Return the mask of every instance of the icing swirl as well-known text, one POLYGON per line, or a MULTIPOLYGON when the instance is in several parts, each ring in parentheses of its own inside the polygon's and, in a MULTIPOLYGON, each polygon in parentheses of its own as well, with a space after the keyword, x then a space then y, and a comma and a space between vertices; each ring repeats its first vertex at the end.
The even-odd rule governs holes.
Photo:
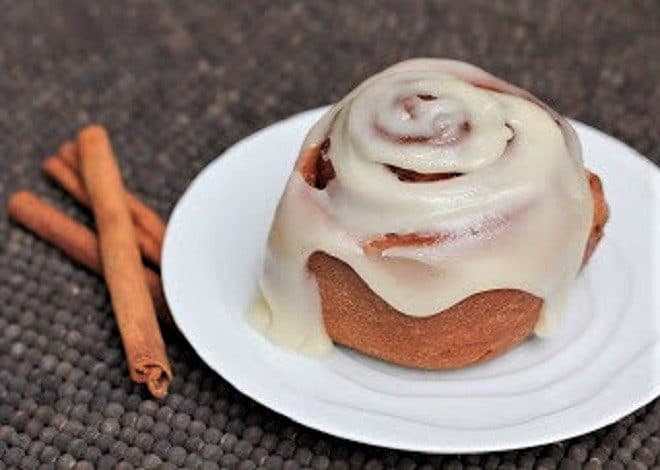
POLYGON ((349 264, 374 292, 403 314, 423 317, 440 312, 474 293, 500 288, 517 288, 544 298, 544 311, 537 332, 548 333, 565 291, 580 267, 592 219, 592 200, 575 133, 565 119, 528 93, 470 65, 449 60, 417 59, 400 63, 368 79, 339 102, 310 130, 276 213, 269 238, 265 266, 260 284, 265 302, 249 316, 272 340, 313 354, 327 350, 331 343, 324 330, 317 288, 305 265, 314 251, 323 251, 349 264))

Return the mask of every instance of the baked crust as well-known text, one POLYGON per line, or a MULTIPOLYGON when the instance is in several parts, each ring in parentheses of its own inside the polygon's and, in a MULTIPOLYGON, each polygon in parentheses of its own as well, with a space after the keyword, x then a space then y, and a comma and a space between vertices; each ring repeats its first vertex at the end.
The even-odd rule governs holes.
MULTIPOLYGON (((407 316, 392 307, 370 289, 349 265, 338 259, 321 252, 316 252, 309 258, 308 267, 317 279, 326 331, 334 342, 357 350, 370 356, 401 365, 425 369, 445 369, 461 367, 495 357, 521 342, 531 334, 538 320, 543 300, 534 295, 515 289, 498 289, 475 294, 447 309, 432 316, 420 318, 407 316)), ((585 252, 585 263, 601 238, 608 216, 608 210, 604 197, 600 180, 595 174, 589 173, 589 180, 594 202, 594 220, 585 252)))

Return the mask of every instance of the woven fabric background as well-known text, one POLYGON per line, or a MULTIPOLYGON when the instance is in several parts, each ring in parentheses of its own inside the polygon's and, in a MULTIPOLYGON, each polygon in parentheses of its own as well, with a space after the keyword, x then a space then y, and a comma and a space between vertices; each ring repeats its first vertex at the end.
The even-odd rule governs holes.
MULTIPOLYGON (((532 91, 568 115, 610 132, 660 164, 660 6, 656 0, 622 2, 576 1, 360 1, 314 2, 292 1, 179 2, 130 0, 108 2, 0 0, 0 195, 3 202, 14 189, 29 188, 89 224, 90 216, 40 175, 40 161, 85 123, 98 121, 110 128, 128 185, 166 216, 193 177, 212 159, 237 140, 292 113, 337 100, 360 81, 388 64, 413 56, 447 56, 470 61, 532 91)), ((293 423, 243 396, 205 366, 186 343, 170 332, 166 338, 176 377, 168 397, 158 402, 129 381, 120 341, 103 283, 3 217, 0 221, 0 468, 219 468, 434 468, 576 468, 645 468, 660 464, 660 402, 655 402, 615 424, 586 436, 528 450, 480 455, 434 456, 379 449, 334 438, 293 423)))

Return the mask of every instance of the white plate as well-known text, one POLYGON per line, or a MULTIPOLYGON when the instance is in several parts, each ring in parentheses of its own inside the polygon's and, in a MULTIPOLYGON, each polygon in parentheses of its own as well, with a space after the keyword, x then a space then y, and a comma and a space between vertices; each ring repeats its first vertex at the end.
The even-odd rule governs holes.
POLYGON ((502 450, 537 445, 579 435, 615 421, 655 398, 660 393, 660 342, 658 286, 660 259, 660 171, 628 146, 583 124, 574 123, 582 142, 587 166, 601 175, 612 214, 603 241, 574 287, 560 334, 551 340, 531 340, 501 357, 479 366, 448 372, 422 372, 389 365, 338 347, 328 360, 313 360, 274 346, 247 324, 243 316, 253 297, 273 212, 307 129, 321 116, 323 108, 301 113, 262 130, 234 145, 205 169, 190 186, 172 213, 164 245, 162 272, 166 296, 178 327, 205 362, 243 393, 298 422, 334 435, 379 446, 427 452, 472 452, 502 450))

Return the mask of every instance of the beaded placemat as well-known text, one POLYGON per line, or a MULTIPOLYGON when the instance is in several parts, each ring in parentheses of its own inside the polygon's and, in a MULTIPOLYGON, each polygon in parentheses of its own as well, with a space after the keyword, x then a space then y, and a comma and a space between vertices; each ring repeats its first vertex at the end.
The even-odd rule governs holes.
MULTIPOLYGON (((538 94, 564 113, 613 134, 660 164, 660 60, 659 7, 654 0, 631 2, 442 1, 334 2, 272 1, 247 2, 79 1, 15 2, 0 0, 0 192, 3 202, 14 189, 30 188, 86 223, 90 216, 40 174, 40 161, 83 124, 97 120, 110 129, 128 186, 166 216, 190 180, 227 146, 258 129, 292 113, 334 101, 367 76, 396 61, 413 56, 448 56, 473 62, 538 94)), ((176 377, 168 397, 158 403, 130 381, 104 284, 31 235, 9 223, 4 216, 0 218, 0 467, 45 468, 288 468, 491 468, 538 467, 643 468, 660 463, 660 402, 654 402, 610 427, 572 440, 526 450, 479 455, 433 456, 380 449, 334 438, 299 425, 251 401, 209 370, 176 333, 165 334, 176 377)))

